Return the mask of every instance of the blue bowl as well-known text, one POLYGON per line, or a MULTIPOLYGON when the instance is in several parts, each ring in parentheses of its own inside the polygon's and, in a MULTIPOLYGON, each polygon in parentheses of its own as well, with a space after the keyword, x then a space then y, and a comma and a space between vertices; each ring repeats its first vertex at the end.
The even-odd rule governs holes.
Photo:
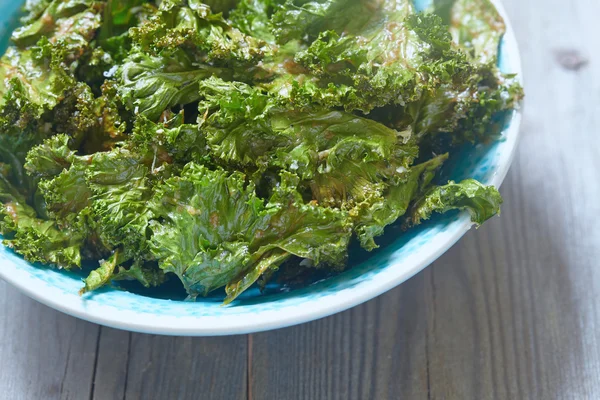
MULTIPOLYGON (((0 277, 18 288, 31 297, 51 307, 82 319, 117 328, 147 333, 198 336, 240 334, 279 328, 310 321, 339 312, 371 299, 398 285, 422 270, 456 243, 472 226, 469 216, 464 213, 452 213, 436 217, 425 224, 407 233, 400 233, 391 227, 381 241, 386 245, 367 256, 358 251, 351 256, 352 267, 343 273, 295 290, 287 290, 276 285, 268 287, 264 295, 256 289, 249 290, 230 307, 220 306, 224 296, 218 295, 190 302, 170 296, 167 292, 150 292, 142 296, 115 286, 81 298, 77 293, 82 286, 82 275, 30 264, 7 248, 0 246, 0 277)), ((486 184, 500 185, 506 176, 516 149, 521 116, 519 111, 514 111, 508 118, 502 136, 498 141, 484 145, 468 146, 452 156, 444 171, 445 177, 456 180, 472 177, 486 184)), ((520 57, 516 40, 503 8, 498 2, 494 1, 507 22, 507 32, 500 46, 500 67, 503 72, 521 74, 520 57)), ((0 0, 0 47, 6 48, 10 34, 14 28, 21 3, 13 0, 0 0)), ((419 0, 416 7, 423 8, 428 1, 419 0)))

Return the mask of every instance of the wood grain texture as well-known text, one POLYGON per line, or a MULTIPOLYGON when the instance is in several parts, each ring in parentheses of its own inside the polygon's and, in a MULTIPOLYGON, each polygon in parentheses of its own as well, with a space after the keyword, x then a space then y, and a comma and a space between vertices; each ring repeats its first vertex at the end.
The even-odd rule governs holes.
POLYGON ((220 399, 246 399, 247 379, 247 338, 243 336, 224 338, 184 338, 157 336, 131 333, 103 327, 98 348, 98 357, 92 399, 97 400, 139 399, 146 400, 210 398, 220 399))
POLYGON ((69 399, 77 400, 89 398, 96 354, 95 344, 100 330, 98 326, 72 318, 46 307, 22 295, 2 281, 0 282, 0 400, 69 399))
POLYGON ((222 399, 241 400, 247 398, 247 338, 243 336, 214 338, 183 338, 136 334, 132 334, 129 357, 126 388, 124 397, 128 400, 197 399, 222 399))
POLYGON ((600 134, 600 54, 597 50, 600 27, 596 20, 600 10, 598 0, 504 0, 522 49, 527 93, 522 140, 514 165, 502 189, 506 202, 501 217, 472 232, 432 266, 398 288, 370 302, 330 318, 278 331, 230 338, 198 339, 161 337, 129 333, 95 326, 63 315, 38 304, 0 282, 0 399, 219 399, 284 400, 487 399, 600 399, 600 390, 600 228, 600 134))
POLYGON ((128 374, 132 333, 127 332, 105 327, 101 327, 100 335, 98 345, 98 353, 95 366, 96 372, 94 376, 92 395, 92 399, 111 399, 115 400, 124 399, 127 388, 128 374))
POLYGON ((335 316, 298 327, 253 335, 251 392, 253 399, 321 399, 342 400, 418 398, 426 398, 429 385, 427 376, 427 327, 425 289, 427 283, 422 275, 405 284, 402 290, 394 290, 364 305, 335 316))

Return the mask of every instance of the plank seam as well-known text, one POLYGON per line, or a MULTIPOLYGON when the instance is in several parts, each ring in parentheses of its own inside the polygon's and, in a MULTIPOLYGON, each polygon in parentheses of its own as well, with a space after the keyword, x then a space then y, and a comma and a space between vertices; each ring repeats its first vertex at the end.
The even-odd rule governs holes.
MULTIPOLYGON (((94 366, 92 374, 92 378, 90 388, 89 399, 92 400, 94 399, 94 393, 97 370, 99 358, 99 349, 101 334, 103 328, 104 327, 100 326, 98 328, 98 332, 96 340, 95 353, 94 366)), ((62 392, 62 386, 61 388, 61 394, 62 392)))
POLYGON ((252 369, 253 347, 253 335, 248 333, 247 338, 247 400, 253 400, 252 385, 252 369))
POLYGON ((128 346, 126 362, 126 366, 124 379, 124 383, 123 394, 122 399, 125 400, 127 395, 128 381, 129 372, 130 356, 131 354, 132 336, 133 335, 130 331, 128 334, 128 346))

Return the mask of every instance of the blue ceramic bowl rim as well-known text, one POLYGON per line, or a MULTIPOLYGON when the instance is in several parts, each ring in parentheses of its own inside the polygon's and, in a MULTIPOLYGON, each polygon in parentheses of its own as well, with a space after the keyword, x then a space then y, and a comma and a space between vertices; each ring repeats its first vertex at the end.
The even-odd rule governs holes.
MULTIPOLYGON (((55 309, 79 318, 111 327, 145 333, 194 336, 242 334, 286 327, 328 316, 365 302, 399 285, 429 265, 456 243, 472 226, 468 213, 462 213, 439 219, 411 237, 395 242, 375 257, 334 278, 319 282, 307 288, 287 293, 245 299, 232 307, 220 307, 218 299, 201 300, 194 303, 151 298, 111 288, 89 297, 81 297, 76 293, 82 281, 78 275, 31 265, 7 249, 0 246, 0 277, 34 299, 55 309)), ((499 142, 485 151, 478 170, 484 183, 500 186, 509 170, 518 142, 522 111, 514 110, 499 142)), ((492 0, 505 19, 508 27, 501 48, 501 67, 504 72, 514 73, 522 80, 521 62, 516 38, 500 0, 492 0)), ((0 0, 0 6, 12 12, 19 7, 10 0, 0 0)), ((5 25, 0 31, 0 38, 6 37, 10 29, 5 25)))

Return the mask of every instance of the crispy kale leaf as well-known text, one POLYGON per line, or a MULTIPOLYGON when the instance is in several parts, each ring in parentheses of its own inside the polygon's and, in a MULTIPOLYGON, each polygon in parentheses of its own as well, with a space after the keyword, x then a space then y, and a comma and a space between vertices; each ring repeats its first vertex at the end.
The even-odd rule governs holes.
POLYGON ((131 34, 135 42, 143 52, 150 52, 154 55, 167 53, 176 49, 185 49, 198 62, 215 63, 224 66, 232 66, 253 64, 263 56, 265 43, 260 40, 245 34, 233 27, 219 14, 214 14, 209 6, 197 0, 164 0, 160 2, 159 11, 139 27, 132 29, 131 34))
POLYGON ((27 0, 23 6, 23 10, 24 16, 21 17, 21 22, 23 25, 27 25, 36 20, 37 20, 48 7, 52 0, 27 0))
POLYGON ((7 177, 19 187, 28 189, 23 166, 27 153, 31 147, 41 142, 47 133, 46 127, 39 122, 43 109, 30 101, 26 88, 16 77, 8 81, 8 89, 1 100, 4 104, 0 109, 0 161, 11 167, 10 173, 7 177))
POLYGON ((203 162, 207 157, 206 140, 205 136, 201 134, 200 127, 196 124, 186 124, 184 121, 184 111, 171 116, 164 114, 162 115, 167 119, 161 123, 155 123, 142 116, 137 119, 133 130, 132 141, 136 146, 141 146, 144 148, 151 148, 156 154, 160 154, 164 158, 169 161, 185 163, 192 161, 203 162))
POLYGON ((364 201, 356 205, 353 215, 355 222, 355 231, 362 246, 369 251, 378 247, 374 239, 384 233, 384 229, 395 222, 406 213, 410 205, 417 196, 425 192, 431 185, 437 171, 448 157, 446 154, 415 166, 403 173, 403 177, 397 183, 393 183, 387 187, 379 195, 370 197, 370 201, 364 201))
POLYGON ((418 100, 399 107, 387 108, 386 112, 392 118, 382 120, 398 129, 410 128, 421 143, 433 143, 439 134, 451 134, 454 145, 482 140, 498 132, 503 122, 503 114, 507 111, 515 108, 522 96, 522 89, 513 76, 501 74, 493 63, 481 64, 473 61, 449 42, 449 36, 439 29, 439 17, 412 16, 408 22, 414 26, 417 33, 432 46, 435 52, 447 55, 447 59, 442 58, 431 64, 426 64, 421 68, 424 73, 431 70, 438 76, 442 77, 435 86, 430 86, 430 90, 424 91, 418 100))
POLYGON ((510 77, 504 77, 497 75, 494 67, 488 65, 482 66, 471 65, 461 71, 457 71, 452 80, 443 84, 433 92, 424 94, 420 100, 394 110, 394 119, 391 124, 399 129, 409 126, 420 142, 426 142, 433 139, 441 133, 451 133, 453 142, 457 144, 482 140, 498 132, 503 123, 502 115, 505 111, 513 109, 522 95, 522 88, 510 77))
POLYGON ((64 170, 70 168, 76 156, 76 152, 71 149, 69 145, 70 139, 68 135, 62 134, 51 137, 42 144, 32 148, 28 153, 24 167, 28 174, 36 178, 52 178, 57 176, 64 170))
POLYGON ((277 1, 269 0, 238 0, 236 7, 229 13, 229 20, 234 27, 247 35, 261 39, 270 44, 275 44, 276 40, 272 30, 271 17, 278 3, 277 1))
POLYGON ((108 0, 104 8, 101 28, 97 38, 104 44, 112 38, 118 38, 127 33, 129 29, 138 25, 149 18, 155 11, 155 7, 152 1, 148 0, 108 0))
POLYGON ((496 60, 500 41, 505 32, 506 28, 503 18, 490 0, 480 0, 476 1, 466 0, 434 0, 434 12, 442 17, 445 23, 449 25, 454 42, 466 51, 476 61, 486 64, 496 60))
POLYGON ((446 185, 432 188, 419 199, 414 204, 405 222, 405 226, 409 227, 420 223, 424 220, 429 219, 434 212, 443 213, 454 209, 467 210, 470 214, 473 222, 479 225, 499 213, 501 203, 502 199, 497 189, 491 186, 485 186, 471 178, 460 183, 450 182, 446 185))
POLYGON ((373 238, 383 233, 383 229, 401 216, 418 193, 418 189, 431 181, 434 173, 447 157, 443 156, 407 171, 419 153, 409 132, 398 132, 372 120, 340 111, 295 112, 286 108, 282 100, 244 84, 224 82, 212 77, 200 85, 206 99, 200 103, 200 108, 210 112, 201 126, 212 152, 226 165, 256 168, 259 172, 275 167, 301 176, 301 185, 319 205, 342 209, 352 216, 363 246, 369 249, 376 247, 373 238))
POLYGON ((199 100, 200 96, 198 92, 199 82, 215 74, 223 73, 222 69, 206 65, 197 65, 184 51, 176 51, 166 56, 153 56, 139 52, 134 52, 125 60, 123 65, 119 67, 119 81, 118 90, 129 110, 153 120, 157 120, 163 112, 177 105, 185 105, 199 100))
POLYGON ((86 182, 91 192, 91 214, 96 224, 95 234, 99 243, 112 254, 108 261, 101 263, 100 267, 85 281, 83 292, 92 291, 107 284, 113 280, 136 279, 145 286, 155 286, 164 282, 164 274, 154 265, 147 263, 152 260, 147 239, 149 226, 154 214, 150 207, 155 180, 161 180, 164 169, 160 162, 154 161, 155 170, 151 170, 150 160, 147 153, 138 153, 125 149, 117 149, 110 152, 96 154, 86 172, 86 182), (122 265, 130 262, 128 268, 122 265))
POLYGON ((89 167, 86 171, 86 180, 93 194, 92 203, 92 210, 98 224, 98 235, 104 246, 112 250, 122 248, 125 259, 133 259, 146 256, 146 229, 152 216, 148 203, 152 195, 149 159, 142 155, 123 149, 117 149, 110 152, 96 154, 89 167))
POLYGON ((158 153, 154 154, 149 146, 136 146, 135 151, 125 148, 119 148, 106 152, 98 152, 90 156, 78 156, 69 147, 70 138, 66 135, 57 135, 31 150, 28 155, 25 167, 30 175, 39 179, 39 187, 45 210, 52 221, 62 230, 79 232, 79 240, 92 247, 86 252, 95 256, 112 254, 108 261, 100 263, 100 268, 92 273, 87 280, 83 292, 94 290, 114 280, 127 279, 139 279, 143 285, 159 284, 164 278, 164 274, 145 261, 153 259, 148 250, 146 231, 153 214, 149 207, 154 181, 162 179, 164 156, 158 153), (112 264, 112 272, 107 274, 112 264), (155 168, 151 173, 151 165, 155 168))
POLYGON ((288 169, 306 179, 312 178, 319 173, 325 173, 340 166, 344 160, 364 161, 375 160, 383 161, 399 155, 396 167, 407 166, 415 155, 412 148, 400 149, 395 153, 394 147, 405 142, 411 135, 407 132, 398 132, 372 120, 345 112, 320 109, 297 111, 286 105, 285 99, 239 82, 234 83, 212 78, 201 83, 200 88, 203 98, 199 106, 200 112, 206 112, 206 117, 201 121, 201 126, 213 154, 224 162, 240 165, 253 165, 260 169, 272 166, 288 169))
POLYGON ((72 60, 79 58, 87 48, 101 24, 104 3, 93 0, 54 0, 49 3, 37 2, 35 7, 30 7, 31 13, 25 20, 29 22, 12 33, 12 41, 22 48, 34 45, 44 37, 54 44, 60 44, 64 49, 64 56, 72 60))
MULTIPOLYGON (((291 15, 306 13, 312 24, 317 24, 315 37, 293 38, 307 42, 293 55, 282 53, 271 63, 276 79, 264 86, 270 91, 286 98, 298 108, 307 107, 318 103, 327 108, 342 107, 349 111, 360 110, 367 113, 374 111, 374 117, 402 131, 410 128, 419 137, 453 132, 455 143, 479 140, 495 129, 502 111, 513 109, 521 94, 521 87, 509 76, 502 76, 492 63, 496 58, 476 59, 465 54, 462 47, 455 46, 447 28, 435 14, 415 14, 410 4, 401 1, 377 3, 369 13, 362 13, 372 18, 366 21, 360 17, 347 20, 342 17, 347 10, 339 11, 335 1, 316 3, 327 10, 317 13, 308 12, 305 5, 293 8, 289 2, 283 7, 289 6, 291 15)), ((354 3, 341 2, 351 9, 354 3)))
POLYGON ((294 177, 286 176, 285 181, 266 205, 256 195, 253 185, 245 185, 243 174, 237 173, 230 174, 223 170, 212 171, 193 163, 187 165, 180 176, 172 178, 159 188, 153 202, 156 214, 163 218, 163 223, 153 222, 151 226, 153 233, 151 241, 152 252, 159 261, 160 267, 167 272, 175 273, 182 281, 191 297, 207 293, 229 283, 227 302, 231 301, 269 269, 276 268, 287 258, 292 255, 310 259, 317 263, 337 265, 343 264, 350 233, 343 213, 304 203, 294 187, 294 177))
POLYGON ((66 69, 61 58, 62 48, 50 44, 47 38, 42 37, 36 46, 31 47, 25 50, 21 50, 11 46, 0 60, 0 92, 4 94, 0 106, 3 106, 10 95, 18 81, 21 87, 16 90, 22 90, 29 101, 42 108, 52 109, 62 98, 64 91, 73 85, 74 81, 66 69))
MULTIPOLYGON (((405 21, 413 11, 412 4, 406 0, 374 3, 351 1, 330 0, 326 2, 309 2, 298 6, 289 0, 273 17, 274 26, 282 25, 281 29, 274 28, 279 40, 285 43, 291 40, 303 40, 308 47, 283 61, 284 69, 269 87, 272 91, 283 94, 300 107, 316 102, 328 107, 344 107, 347 111, 360 110, 367 113, 375 108, 391 104, 400 104, 417 99, 420 91, 418 84, 426 84, 430 77, 418 73, 419 67, 428 61, 427 45, 405 21), (300 35, 304 31, 308 33, 304 36, 300 35)), ((278 59, 274 64, 282 65, 278 59)))
POLYGON ((83 245, 83 234, 76 229, 63 230, 58 228, 54 221, 39 219, 35 210, 26 203, 26 199, 14 188, 4 176, 0 176, 0 233, 4 238, 4 244, 22 255, 29 261, 66 268, 79 267, 81 263, 81 249, 83 245))
POLYGON ((208 6, 198 1, 169 0, 160 2, 159 11, 138 27, 130 31, 135 50, 126 58, 118 73, 120 92, 130 110, 139 113, 152 120, 156 120, 166 110, 178 105, 183 106, 199 100, 198 88, 199 82, 214 75, 228 80, 234 78, 245 80, 253 76, 258 63, 267 50, 267 44, 243 33, 229 24, 220 14, 213 14, 208 6))

